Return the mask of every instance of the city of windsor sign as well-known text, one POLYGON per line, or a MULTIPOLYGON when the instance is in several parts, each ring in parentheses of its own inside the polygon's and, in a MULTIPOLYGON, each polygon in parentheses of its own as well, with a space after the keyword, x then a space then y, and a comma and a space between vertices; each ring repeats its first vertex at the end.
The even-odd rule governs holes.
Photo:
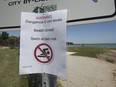
POLYGON ((21 12, 29 12, 42 13, 49 12, 57 10, 68 9, 68 16, 67 21, 69 25, 80 24, 89 23, 102 22, 107 21, 111 21, 116 19, 116 0, 12 0, 14 1, 6 0, 1 0, 0 3, 0 29, 7 28, 13 28, 20 27, 20 24, 21 12))

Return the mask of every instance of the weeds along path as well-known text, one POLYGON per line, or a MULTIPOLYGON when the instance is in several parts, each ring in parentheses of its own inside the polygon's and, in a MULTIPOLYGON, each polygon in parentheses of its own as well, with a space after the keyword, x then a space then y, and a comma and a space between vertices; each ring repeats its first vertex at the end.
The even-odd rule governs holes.
MULTIPOLYGON (((1 65, 0 70, 0 75, 2 75, 3 75, 9 65, 9 64, 11 60, 9 57, 9 53, 8 50, 7 52, 5 48, 4 51, 1 47, 0 52, 0 67, 1 65)), ((0 77, 3 78, 1 76, 0 77)))
POLYGON ((116 65, 116 50, 109 50, 104 53, 97 56, 98 59, 104 60, 111 63, 115 63, 116 65))
POLYGON ((0 87, 14 87, 12 86, 16 87, 18 84, 18 79, 19 81, 18 76, 18 50, 14 49, 7 48, 3 49, 2 48, 1 46, 0 51, 0 87))

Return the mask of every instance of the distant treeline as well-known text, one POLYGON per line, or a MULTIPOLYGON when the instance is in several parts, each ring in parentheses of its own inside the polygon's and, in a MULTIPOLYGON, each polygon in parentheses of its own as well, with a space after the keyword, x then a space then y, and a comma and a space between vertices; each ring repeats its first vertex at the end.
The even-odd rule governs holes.
MULTIPOLYGON (((0 46, 11 47, 12 48, 19 47, 20 43, 20 37, 14 36, 9 36, 9 33, 5 31, 4 30, 1 34, 0 32, 0 46)), ((66 42, 67 45, 73 45, 73 42, 66 42)))
POLYGON ((0 35, 0 46, 4 46, 13 48, 18 47, 19 47, 20 39, 20 37, 14 36, 10 36, 8 35, 10 34, 5 31, 3 31, 0 35))
POLYGON ((73 45, 73 42, 66 42, 67 45, 73 45))

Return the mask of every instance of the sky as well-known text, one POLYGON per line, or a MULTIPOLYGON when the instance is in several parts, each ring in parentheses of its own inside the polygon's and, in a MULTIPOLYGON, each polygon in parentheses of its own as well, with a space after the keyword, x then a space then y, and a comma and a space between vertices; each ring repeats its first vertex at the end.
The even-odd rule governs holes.
POLYGON ((2 30, 4 29, 0 30, 0 35, 3 31, 7 31, 8 34, 9 32, 9 36, 15 36, 19 37, 20 36, 20 32, 19 28, 14 28, 16 29, 8 29, 2 30))
POLYGON ((18 30, 16 31, 8 31, 10 37, 11 36, 18 36, 19 37, 20 35, 20 31, 18 30))
POLYGON ((81 43, 116 43, 116 21, 112 21, 110 22, 103 22, 99 23, 87 24, 76 25, 70 26, 67 27, 67 41, 72 42, 76 44, 81 43))
MULTIPOLYGON (((83 24, 77 25, 67 26, 67 42, 73 42, 74 44, 83 43, 116 43, 116 21, 112 21, 110 22, 103 22, 99 23, 87 24, 83 24)), ((17 29, 12 29, 10 30, 12 31, 8 31, 9 35, 12 36, 20 36, 20 31, 17 29), (13 31, 11 30, 15 30, 16 31, 13 31)), ((0 33, 2 32, 1 30, 0 33)))

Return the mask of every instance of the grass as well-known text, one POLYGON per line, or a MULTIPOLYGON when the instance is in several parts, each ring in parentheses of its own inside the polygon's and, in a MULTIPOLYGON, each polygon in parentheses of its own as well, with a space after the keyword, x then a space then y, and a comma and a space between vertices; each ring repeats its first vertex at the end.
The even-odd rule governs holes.
MULTIPOLYGON (((12 49, 8 48, 0 47, 0 87, 29 87, 28 79, 28 75, 22 75, 24 76, 19 75, 19 58, 18 51, 20 50, 16 49, 12 49)), ((61 83, 57 81, 56 86, 57 87, 62 87, 62 84, 61 83)))
POLYGON ((112 48, 108 48, 111 50, 116 50, 116 47, 110 47, 112 48))
POLYGON ((93 58, 95 58, 106 61, 112 63, 116 63, 116 50, 115 52, 116 48, 116 47, 88 47, 90 46, 86 47, 88 46, 81 47, 77 46, 79 47, 77 47, 71 46, 67 47, 67 51, 72 52, 76 52, 76 53, 72 55, 83 56, 93 58))
POLYGON ((13 49, 0 47, 0 87, 28 87, 28 81, 27 76, 19 76, 18 70, 19 68, 18 69, 19 65, 18 50, 19 49, 13 49))
POLYGON ((63 86, 59 80, 58 78, 57 80, 56 87, 63 87, 63 86))
POLYGON ((72 52, 77 52, 73 55, 84 56, 97 58, 97 55, 102 54, 106 51, 107 48, 103 47, 85 47, 87 46, 83 47, 79 47, 69 46, 68 48, 67 46, 67 51, 72 52))

